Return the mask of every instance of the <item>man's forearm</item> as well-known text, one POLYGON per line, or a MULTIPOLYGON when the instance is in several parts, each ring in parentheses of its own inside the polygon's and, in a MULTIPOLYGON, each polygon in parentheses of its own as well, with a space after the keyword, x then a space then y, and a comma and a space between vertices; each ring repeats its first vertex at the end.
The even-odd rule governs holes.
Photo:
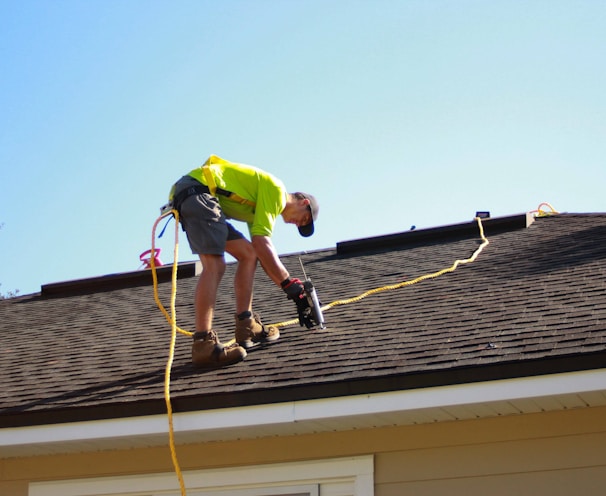
POLYGON ((289 274, 279 258, 274 246, 270 238, 266 236, 252 236, 252 243, 262 267, 268 276, 275 284, 279 286, 281 282, 288 278, 289 274))

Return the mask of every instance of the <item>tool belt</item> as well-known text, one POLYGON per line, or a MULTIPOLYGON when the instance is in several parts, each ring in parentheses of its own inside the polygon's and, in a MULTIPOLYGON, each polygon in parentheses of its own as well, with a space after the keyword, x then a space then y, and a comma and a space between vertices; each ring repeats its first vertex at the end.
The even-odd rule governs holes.
POLYGON ((203 193, 210 194, 209 188, 206 185, 201 184, 197 185, 191 186, 181 191, 175 195, 172 201, 173 208, 177 210, 180 214, 180 208, 183 203, 189 196, 201 194, 203 193))
POLYGON ((230 199, 239 203, 255 206, 254 202, 247 200, 230 191, 217 187, 215 187, 214 195, 208 186, 201 184, 197 185, 191 186, 181 191, 175 195, 172 201, 173 208, 180 212, 180 208, 185 199, 190 196, 204 193, 209 194, 213 194, 213 196, 220 195, 230 199))

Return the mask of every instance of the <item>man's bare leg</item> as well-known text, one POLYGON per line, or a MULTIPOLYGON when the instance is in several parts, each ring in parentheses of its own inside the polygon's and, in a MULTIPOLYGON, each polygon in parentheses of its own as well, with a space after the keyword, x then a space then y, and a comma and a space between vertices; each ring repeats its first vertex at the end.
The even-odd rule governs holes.
POLYGON ((226 245, 226 251, 236 259, 238 263, 234 280, 234 286, 236 305, 236 314, 238 315, 246 311, 252 311, 252 305, 254 277, 257 265, 257 258, 256 253, 251 243, 247 239, 240 239, 228 241, 226 245))
POLYGON ((218 287, 225 272, 225 258, 221 255, 209 255, 199 254, 203 269, 198 281, 195 294, 195 325, 197 331, 208 331, 212 330, 213 319, 218 287))

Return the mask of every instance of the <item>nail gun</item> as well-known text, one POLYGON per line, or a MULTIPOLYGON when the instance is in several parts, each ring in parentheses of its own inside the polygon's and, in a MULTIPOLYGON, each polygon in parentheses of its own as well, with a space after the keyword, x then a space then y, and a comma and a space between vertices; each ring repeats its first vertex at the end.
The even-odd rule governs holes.
POLYGON ((300 315, 300 321, 301 325, 305 325, 308 329, 317 326, 321 329, 325 328, 325 323, 320 303, 315 289, 311 280, 306 274, 300 255, 299 260, 305 280, 303 284, 305 294, 309 306, 304 309, 300 315))

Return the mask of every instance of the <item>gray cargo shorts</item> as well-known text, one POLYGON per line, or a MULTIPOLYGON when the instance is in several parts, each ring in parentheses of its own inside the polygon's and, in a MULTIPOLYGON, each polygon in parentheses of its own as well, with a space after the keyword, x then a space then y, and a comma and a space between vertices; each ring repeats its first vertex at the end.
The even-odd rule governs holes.
MULTIPOLYGON (((179 215, 182 227, 186 233, 189 244, 193 254, 201 254, 224 255, 227 241, 245 238, 243 234, 234 228, 227 220, 220 206, 218 199, 208 193, 201 193, 188 196, 181 204, 179 215)), ((175 184, 175 195, 187 188, 202 184, 190 176, 184 176, 175 184)))

